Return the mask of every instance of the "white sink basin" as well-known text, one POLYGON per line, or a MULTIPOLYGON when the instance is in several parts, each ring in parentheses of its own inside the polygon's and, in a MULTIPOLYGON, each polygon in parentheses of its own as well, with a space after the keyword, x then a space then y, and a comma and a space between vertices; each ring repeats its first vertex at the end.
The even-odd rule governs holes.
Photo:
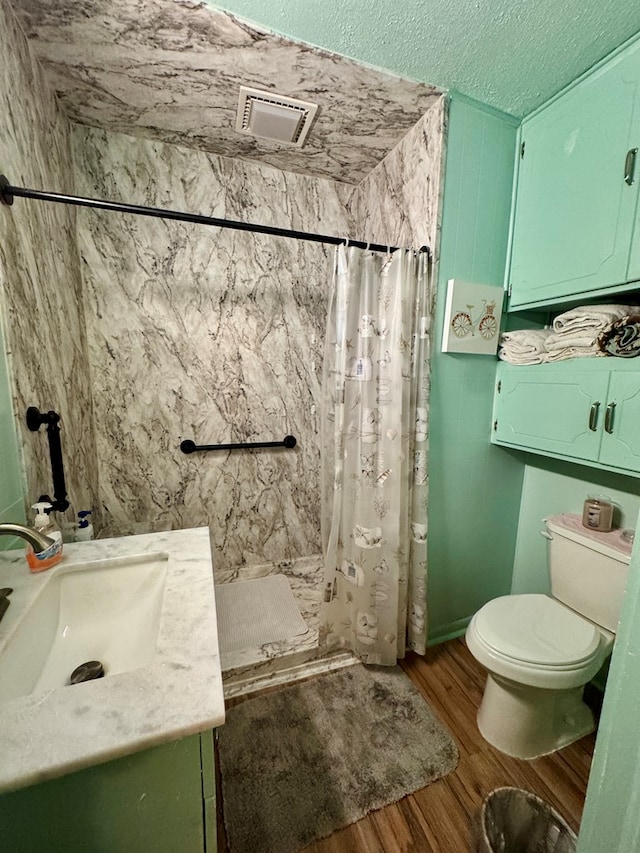
POLYGON ((67 544, 62 563, 40 574, 29 573, 22 550, 0 552, 0 587, 12 587, 11 604, 0 624, 0 795, 223 725, 224 701, 220 664, 209 527, 193 529, 167 531, 67 544), (69 675, 81 664, 94 658, 103 661, 107 675, 83 684, 68 686, 69 675))
POLYGON ((136 556, 116 557, 54 568, 42 589, 0 646, 0 702, 67 685, 71 674, 80 664, 93 660, 103 663, 106 677, 136 669, 151 663, 155 655, 167 570, 168 555, 164 552, 136 556))

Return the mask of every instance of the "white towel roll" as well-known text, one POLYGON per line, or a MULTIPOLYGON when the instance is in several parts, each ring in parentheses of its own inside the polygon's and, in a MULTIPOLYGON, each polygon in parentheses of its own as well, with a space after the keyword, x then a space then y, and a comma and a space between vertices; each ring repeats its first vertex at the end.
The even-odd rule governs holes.
POLYGON ((542 364, 548 360, 548 354, 545 352, 525 354, 520 354, 501 348, 498 353, 498 358, 511 364, 523 366, 542 364))
POLYGON ((592 348, 596 351, 598 348, 597 343, 600 332, 591 330, 587 332, 559 333, 552 332, 544 343, 548 352, 569 348, 585 349, 592 348))
POLYGON ((546 360, 551 363, 557 361, 578 358, 587 358, 604 356, 604 354, 594 347, 566 347, 551 351, 546 354, 546 360))
POLYGON ((548 329, 525 329, 505 332, 501 335, 500 343, 503 347, 524 352, 544 352, 546 348, 545 343, 546 339, 550 334, 548 329))
POLYGON ((636 311, 640 313, 640 309, 636 306, 611 304, 605 305, 588 305, 575 307, 557 316, 553 322, 553 331, 563 334, 592 330, 601 331, 610 324, 623 317, 636 311))
POLYGON ((549 329, 525 329, 506 332, 501 335, 500 344, 498 355, 500 359, 516 365, 530 365, 543 363, 546 359, 546 350, 545 343, 549 333, 549 329))

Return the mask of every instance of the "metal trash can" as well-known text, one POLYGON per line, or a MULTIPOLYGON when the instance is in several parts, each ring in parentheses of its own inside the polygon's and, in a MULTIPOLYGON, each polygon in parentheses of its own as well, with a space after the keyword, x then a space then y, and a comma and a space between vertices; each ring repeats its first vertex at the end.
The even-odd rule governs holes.
POLYGON ((554 809, 533 793, 512 787, 494 789, 486 798, 475 818, 473 828, 473 853, 575 853, 577 846, 577 837, 563 819, 554 809))

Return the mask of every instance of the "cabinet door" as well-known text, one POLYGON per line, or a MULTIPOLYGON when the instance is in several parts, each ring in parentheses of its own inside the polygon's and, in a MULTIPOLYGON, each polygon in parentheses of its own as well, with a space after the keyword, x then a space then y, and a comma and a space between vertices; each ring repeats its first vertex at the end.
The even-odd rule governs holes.
POLYGON ((204 853, 203 804, 200 741, 199 735, 191 735, 183 740, 161 745, 16 791, 4 793, 0 798, 0 850, 24 853, 152 853, 204 853))
MULTIPOLYGON (((640 280, 640 199, 637 198, 635 211, 634 224, 631 240, 631 248, 626 278, 628 282, 640 280)), ((634 136, 632 140, 632 148, 637 149, 634 156, 630 178, 638 188, 636 191, 636 196, 640 196, 640 133, 634 130, 634 136)), ((640 96, 636 99, 634 122, 633 124, 634 128, 640 128, 640 96)))
POLYGON ((522 142, 525 147, 519 170, 510 277, 512 288, 511 307, 552 301, 557 298, 622 283, 626 277, 638 184, 625 182, 625 163, 629 149, 640 143, 634 136, 634 107, 640 83, 640 47, 634 47, 576 85, 522 126, 522 142))
POLYGON ((609 388, 607 406, 603 416, 603 436, 600 457, 600 463, 631 471, 640 472, 640 369, 637 373, 612 373, 609 388))
POLYGON ((539 366, 499 369, 500 389, 495 398, 493 441, 500 443, 592 461, 597 461, 600 450, 602 414, 606 400, 608 377, 606 372, 590 373, 583 371, 559 371, 539 366))

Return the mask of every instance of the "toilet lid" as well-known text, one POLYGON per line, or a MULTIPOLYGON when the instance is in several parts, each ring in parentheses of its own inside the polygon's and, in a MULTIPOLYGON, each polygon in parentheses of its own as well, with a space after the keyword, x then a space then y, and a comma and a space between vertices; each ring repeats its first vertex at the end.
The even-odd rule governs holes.
POLYGON ((483 641, 501 654, 520 661, 549 666, 563 666, 582 663, 593 657, 599 647, 601 635, 594 625, 550 597, 540 594, 527 594, 500 597, 489 602, 476 614, 476 628, 483 641))

